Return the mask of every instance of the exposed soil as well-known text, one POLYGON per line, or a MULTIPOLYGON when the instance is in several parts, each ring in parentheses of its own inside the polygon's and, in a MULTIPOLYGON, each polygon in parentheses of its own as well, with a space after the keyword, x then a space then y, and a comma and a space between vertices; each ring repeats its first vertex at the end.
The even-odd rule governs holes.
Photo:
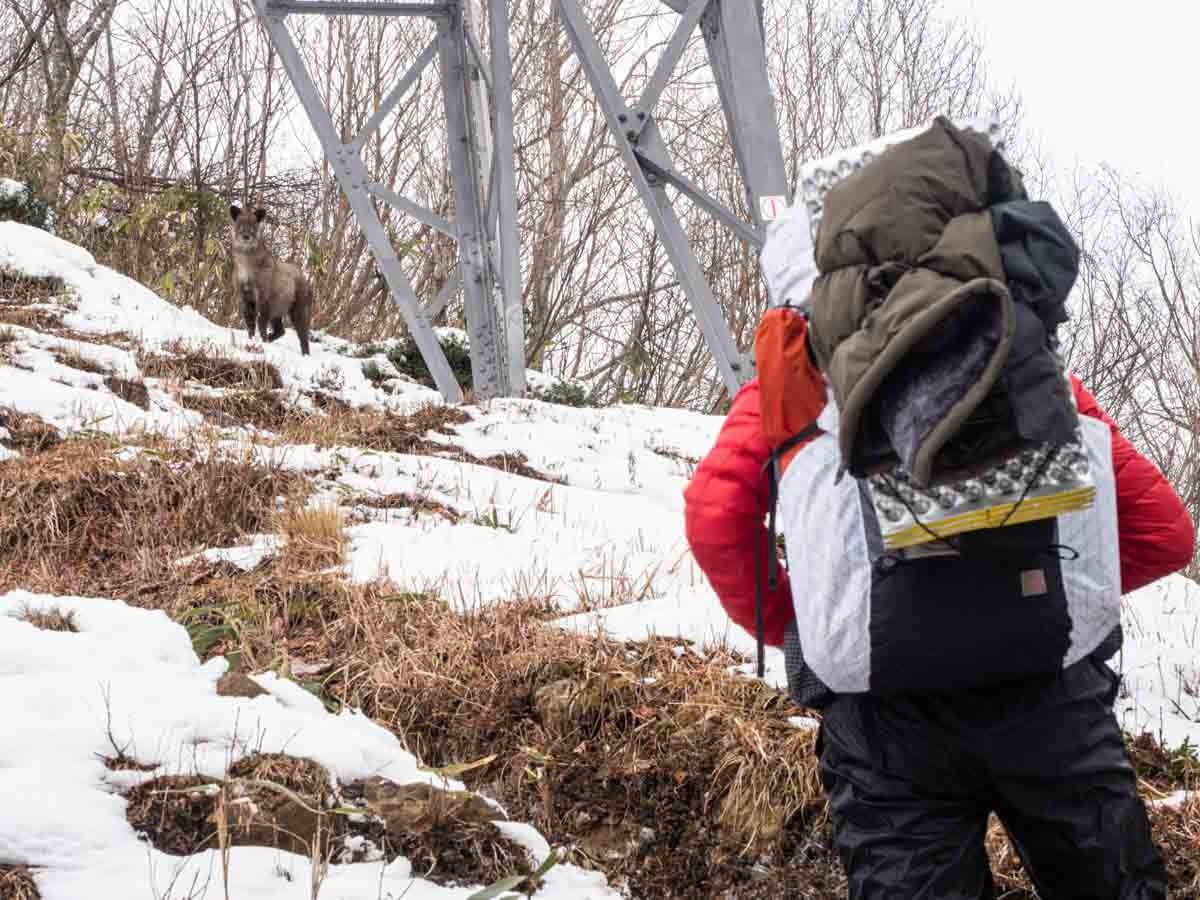
POLYGON ((126 819, 135 830, 146 835, 153 846, 164 853, 181 856, 194 854, 210 847, 216 836, 215 826, 212 820, 217 804, 217 798, 210 781, 195 776, 163 776, 132 788, 127 797, 126 819))
POLYGON ((504 837, 492 822, 504 816, 476 795, 440 789, 424 783, 399 785, 377 778, 342 786, 335 784, 327 770, 313 761, 279 754, 255 754, 234 762, 222 784, 207 785, 199 778, 161 777, 128 792, 127 819, 156 849, 175 855, 188 855, 217 846, 263 846, 326 859, 345 859, 346 837, 364 838, 390 861, 404 855, 419 877, 447 886, 490 884, 507 876, 532 873, 532 863, 523 847, 504 837), (338 809, 361 809, 360 815, 347 816, 338 809))

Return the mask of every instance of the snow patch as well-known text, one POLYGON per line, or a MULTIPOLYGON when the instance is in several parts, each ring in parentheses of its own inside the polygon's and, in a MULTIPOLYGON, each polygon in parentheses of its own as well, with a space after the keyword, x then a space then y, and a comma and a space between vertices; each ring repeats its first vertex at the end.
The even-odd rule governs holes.
POLYGON ((1118 717, 1124 729, 1133 734, 1150 731, 1164 747, 1174 749, 1188 739, 1194 747, 1200 745, 1200 585, 1180 575, 1172 575, 1126 596, 1123 603, 1123 648, 1109 664, 1124 677, 1116 704, 1118 717))
POLYGON ((251 535, 248 543, 228 548, 213 548, 176 560, 175 565, 186 566, 201 559, 213 563, 228 562, 244 572, 249 572, 259 567, 267 558, 277 554, 283 545, 283 540, 279 535, 258 534, 251 535))

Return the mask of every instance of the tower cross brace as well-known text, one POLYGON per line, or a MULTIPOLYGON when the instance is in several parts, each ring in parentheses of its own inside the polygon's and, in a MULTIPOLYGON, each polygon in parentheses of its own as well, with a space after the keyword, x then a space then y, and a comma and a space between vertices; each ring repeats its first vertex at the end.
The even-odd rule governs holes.
MULTIPOLYGON (((404 2, 400 0, 254 0, 257 12, 393 297, 439 390, 449 402, 461 402, 462 393, 431 324, 456 292, 462 290, 469 338, 473 386, 478 397, 519 396, 525 391, 525 356, 514 151, 510 22, 506 0, 444 0, 440 2, 404 2), (433 21, 437 33, 350 142, 342 141, 286 24, 290 15, 419 17, 433 21), (370 178, 361 149, 436 57, 438 62, 455 214, 452 222, 370 178), (430 305, 421 305, 373 204, 377 200, 456 240, 459 266, 430 305), (486 4, 490 58, 485 60, 474 20, 475 4, 486 4)), ((762 0, 754 0, 755 15, 746 15, 750 0, 659 0, 679 14, 679 20, 639 98, 623 98, 580 0, 554 0, 557 16, 602 111, 625 168, 672 265, 724 384, 733 391, 753 375, 753 361, 741 354, 667 190, 668 186, 719 221, 750 247, 761 248, 767 226, 791 201, 767 68, 762 0), (655 108, 697 27, 701 29, 752 221, 747 222, 675 168, 655 118, 655 108)))

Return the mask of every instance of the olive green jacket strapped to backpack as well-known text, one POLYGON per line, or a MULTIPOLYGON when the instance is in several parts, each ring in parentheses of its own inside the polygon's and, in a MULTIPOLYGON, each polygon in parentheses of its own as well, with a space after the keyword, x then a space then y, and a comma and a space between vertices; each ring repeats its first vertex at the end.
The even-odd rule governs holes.
MULTIPOLYGON (((1005 368, 1023 332, 1021 317, 1038 318, 1031 309, 1014 307, 990 207, 1027 199, 1019 176, 981 134, 960 129, 940 117, 925 132, 892 148, 827 192, 816 241, 817 278, 810 303, 812 349, 828 378, 842 421, 839 440, 843 465, 859 478, 901 462, 917 482, 928 483, 947 444, 981 408, 995 421, 988 406, 1003 394, 1005 368)), ((977 446, 973 456, 1012 448, 1011 440, 1003 447, 977 446)))

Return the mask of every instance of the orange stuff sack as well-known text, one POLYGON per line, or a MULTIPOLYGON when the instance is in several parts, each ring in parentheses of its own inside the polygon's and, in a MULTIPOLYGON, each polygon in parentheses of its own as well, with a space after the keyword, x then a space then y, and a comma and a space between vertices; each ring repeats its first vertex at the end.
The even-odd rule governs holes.
MULTIPOLYGON (((827 401, 826 381, 811 356, 807 343, 808 323, 801 313, 789 307, 780 307, 767 310, 756 333, 755 355, 760 391, 760 407, 763 430, 770 448, 778 447, 813 423, 823 410, 827 401)), ((780 473, 807 441, 788 448, 778 461, 780 473)))

